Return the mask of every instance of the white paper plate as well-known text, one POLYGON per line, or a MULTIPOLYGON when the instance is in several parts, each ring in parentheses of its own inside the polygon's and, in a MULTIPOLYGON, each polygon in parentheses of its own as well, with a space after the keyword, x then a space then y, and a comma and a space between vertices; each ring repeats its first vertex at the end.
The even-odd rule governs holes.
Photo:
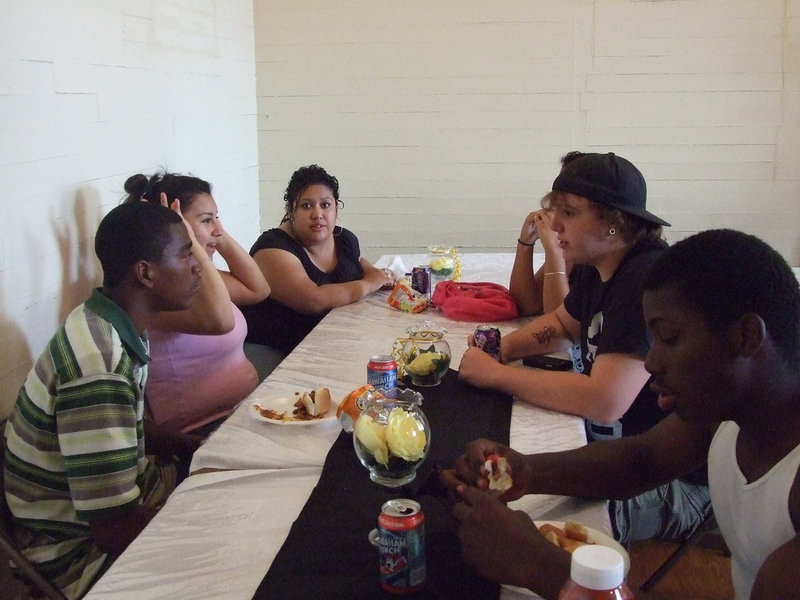
MULTIPOLYGON (((630 567, 630 558, 625 548, 610 536, 592 528, 584 526, 588 534, 588 540, 593 543, 610 547, 616 550, 622 555, 624 561, 626 576, 630 567)), ((536 596, 531 591, 527 589, 509 585, 502 586, 520 596, 536 596)), ((534 524, 538 527, 545 524, 550 524, 563 529, 565 521, 551 521, 537 520, 534 524)))
POLYGON ((330 408, 322 417, 308 420, 295 419, 292 415, 295 403, 300 398, 300 394, 288 393, 255 400, 249 405, 249 415, 255 420, 278 425, 303 426, 308 426, 331 421, 336 419, 336 412, 338 405, 332 398, 330 408), (278 413, 284 413, 285 417, 281 419, 274 419, 262 415, 257 406, 263 409, 270 409, 278 413))

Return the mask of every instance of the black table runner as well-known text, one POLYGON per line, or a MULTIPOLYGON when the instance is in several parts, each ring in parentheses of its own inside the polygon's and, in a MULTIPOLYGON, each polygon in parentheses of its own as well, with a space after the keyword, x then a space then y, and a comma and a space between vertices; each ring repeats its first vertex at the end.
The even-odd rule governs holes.
POLYGON ((423 396, 422 409, 431 424, 431 445, 428 457, 418 470, 415 480, 403 487, 392 489, 375 484, 356 456, 351 433, 342 432, 328 453, 320 479, 255 594, 254 599, 306 600, 311 599, 357 599, 398 598, 381 590, 378 566, 378 551, 367 539, 368 532, 377 526, 377 518, 383 503, 390 498, 407 497, 419 501, 425 514, 427 573, 426 587, 421 591, 407 597, 442 600, 461 599, 499 599, 499 586, 482 578, 463 562, 458 538, 448 504, 440 495, 436 466, 449 468, 462 453, 467 442, 482 436, 508 444, 512 398, 498 392, 477 389, 458 380, 457 371, 450 370, 440 385, 432 388, 416 388, 423 396))

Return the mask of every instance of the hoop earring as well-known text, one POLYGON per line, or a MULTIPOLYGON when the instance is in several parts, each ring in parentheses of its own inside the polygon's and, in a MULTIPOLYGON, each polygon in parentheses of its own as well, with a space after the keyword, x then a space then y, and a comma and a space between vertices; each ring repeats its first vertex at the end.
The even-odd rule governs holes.
POLYGON ((608 232, 610 236, 614 236, 616 234, 616 230, 614 227, 610 227, 608 232))

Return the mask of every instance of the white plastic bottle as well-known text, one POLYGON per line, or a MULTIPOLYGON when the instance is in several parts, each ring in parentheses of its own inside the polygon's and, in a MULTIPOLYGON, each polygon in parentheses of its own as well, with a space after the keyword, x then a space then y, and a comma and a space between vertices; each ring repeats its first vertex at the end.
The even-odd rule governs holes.
POLYGON ((559 600, 634 600, 634 595, 624 582, 625 570, 624 560, 620 553, 613 549, 602 545, 591 544, 577 548, 572 555, 570 578, 559 594, 559 600))

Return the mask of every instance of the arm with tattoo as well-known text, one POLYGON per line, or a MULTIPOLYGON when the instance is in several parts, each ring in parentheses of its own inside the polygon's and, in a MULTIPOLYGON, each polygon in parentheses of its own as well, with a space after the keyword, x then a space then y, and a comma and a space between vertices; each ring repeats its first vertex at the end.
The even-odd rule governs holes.
MULTIPOLYGON (((534 354, 543 354, 565 350, 570 347, 572 337, 571 328, 573 324, 571 317, 560 307, 556 311, 540 316, 519 329, 503 337, 501 343, 501 362, 508 362, 534 354)), ((574 325, 577 330, 578 325, 576 321, 574 325)))

